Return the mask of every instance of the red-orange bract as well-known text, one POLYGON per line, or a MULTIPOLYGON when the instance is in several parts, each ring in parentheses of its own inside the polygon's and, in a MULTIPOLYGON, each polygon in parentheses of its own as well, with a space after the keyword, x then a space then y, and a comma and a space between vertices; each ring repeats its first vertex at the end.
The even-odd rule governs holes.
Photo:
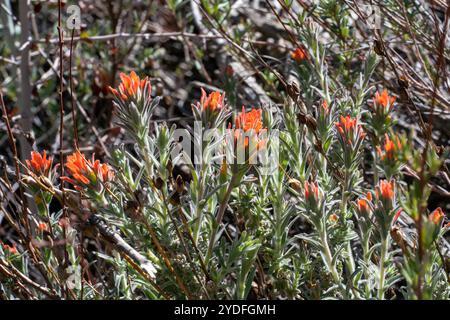
POLYGON ((445 215, 444 214, 443 210, 439 207, 433 211, 430 215, 429 218, 433 223, 437 225, 440 224, 445 215))
POLYGON ((47 156, 46 151, 43 151, 42 156, 39 152, 32 151, 31 154, 31 159, 26 161, 27 166, 29 170, 38 175, 42 174, 43 175, 47 175, 52 165, 53 158, 47 158, 47 156))
POLYGON ((348 116, 340 116, 340 121, 335 123, 335 126, 339 133, 345 143, 345 144, 352 145, 353 142, 355 138, 354 134, 357 133, 359 138, 364 138, 365 134, 362 129, 360 125, 358 124, 358 120, 347 115, 348 116))
POLYGON ((394 198, 394 181, 389 182, 385 180, 381 180, 378 185, 379 194, 377 195, 381 196, 382 199, 388 201, 392 201, 394 198))
MULTIPOLYGON (((245 133, 252 131, 255 136, 267 130, 263 128, 262 117, 262 109, 253 109, 249 112, 246 112, 244 107, 242 107, 242 111, 236 119, 235 126, 237 130, 235 132, 235 138, 239 139, 241 133, 241 129, 245 133)), ((255 138, 257 141, 257 147, 258 149, 264 146, 266 140, 259 140, 256 136, 255 138)), ((249 143, 249 137, 245 137, 244 144, 246 148, 249 143)))
POLYGON ((41 231, 48 231, 49 229, 48 224, 44 222, 40 222, 38 225, 38 229, 41 231))
POLYGON ((395 137, 395 142, 391 140, 387 134, 385 134, 384 152, 380 147, 377 146, 377 152, 380 157, 381 160, 385 160, 386 158, 389 160, 394 160, 397 156, 397 152, 401 150, 402 149, 402 145, 400 139, 397 137, 395 137))
POLYGON ((358 211, 362 214, 366 215, 370 213, 371 208, 369 204, 372 200, 372 194, 369 190, 369 192, 367 192, 366 199, 362 198, 358 199, 357 203, 358 209, 358 211))
POLYGON ((394 215, 393 222, 396 222, 400 216, 402 212, 402 209, 398 209, 400 210, 397 210, 396 214, 394 215))
POLYGON ((261 116, 262 118, 262 110, 260 109, 253 109, 249 112, 246 112, 244 107, 242 107, 242 111, 238 116, 236 119, 236 128, 238 129, 242 129, 246 132, 252 130, 256 131, 255 132, 255 133, 259 133, 262 129, 263 126, 261 116))
POLYGON ((145 79, 140 79, 138 75, 133 71, 129 75, 123 74, 125 73, 120 73, 121 82, 119 85, 118 89, 116 89, 109 87, 110 92, 114 94, 116 97, 120 98, 125 101, 131 98, 136 98, 139 92, 142 92, 147 85, 148 87, 148 94, 152 93, 151 92, 151 85, 147 76, 145 79))
POLYGON ((357 121, 357 119, 352 118, 349 116, 340 116, 340 122, 336 122, 335 125, 341 135, 343 135, 347 132, 353 132, 356 127, 357 121))
POLYGON ((317 200, 319 196, 319 191, 317 183, 311 183, 307 181, 305 181, 304 186, 304 196, 306 201, 313 199, 317 201, 317 200))
POLYGON ((328 114, 329 112, 328 102, 325 100, 323 100, 322 105, 322 109, 323 109, 325 114, 328 114))
POLYGON ((358 203, 357 201, 358 207, 358 211, 363 214, 367 214, 370 210, 370 208, 368 202, 364 199, 358 199, 358 203))
POLYGON ((202 87, 201 91, 202 93, 199 106, 198 104, 197 106, 203 111, 209 110, 210 111, 215 112, 213 111, 218 111, 223 108, 224 105, 225 93, 221 94, 221 93, 217 91, 211 92, 208 96, 202 87))
POLYGON ((306 59, 307 59, 307 51, 303 48, 299 47, 292 51, 291 54, 291 58, 295 60, 295 61, 299 63, 306 59))
POLYGON ((375 105, 376 106, 382 106, 386 108, 390 107, 391 108, 396 99, 395 97, 391 96, 389 96, 387 89, 384 89, 381 93, 377 92, 376 91, 374 99, 375 105))
POLYGON ((94 160, 94 156, 91 160, 87 160, 78 150, 71 155, 67 159, 66 166, 73 179, 66 176, 60 178, 63 180, 73 184, 76 186, 90 186, 88 185, 95 186, 98 180, 102 182, 106 182, 111 180, 114 176, 113 172, 110 167, 106 164, 102 164, 99 160, 94 160))
POLYGON ((10 253, 11 254, 17 254, 18 252, 16 245, 17 244, 13 244, 12 246, 6 244, 2 244, 4 251, 6 251, 10 253))

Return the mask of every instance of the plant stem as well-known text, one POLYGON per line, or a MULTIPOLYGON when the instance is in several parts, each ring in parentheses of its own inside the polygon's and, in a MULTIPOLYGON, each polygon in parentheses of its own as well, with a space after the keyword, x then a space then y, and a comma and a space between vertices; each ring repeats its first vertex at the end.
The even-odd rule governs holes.
POLYGON ((203 198, 203 189, 204 191, 203 176, 206 174, 204 165, 202 165, 202 168, 200 172, 199 179, 199 186, 198 197, 196 207, 196 212, 195 217, 197 218, 197 222, 194 226, 194 232, 193 230, 194 236, 193 235, 194 244, 197 245, 198 244, 198 240, 200 233, 203 217, 203 209, 204 208, 200 207, 200 203, 203 198))
MULTIPOLYGON (((362 242, 363 248, 363 256, 364 262, 366 266, 369 266, 369 256, 370 252, 369 247, 370 234, 368 232, 367 235, 364 231, 362 242)), ((370 295, 370 288, 369 283, 370 282, 366 281, 365 289, 366 293, 366 296, 369 297, 370 295)), ((364 272, 367 280, 368 278, 369 280, 370 276, 368 270, 368 268, 364 268, 364 272)))
POLYGON ((339 287, 344 298, 345 299, 347 298, 347 294, 345 289, 342 284, 340 277, 333 263, 333 258, 328 242, 326 229, 324 229, 324 230, 320 232, 320 237, 322 244, 322 252, 324 257, 325 263, 329 272, 330 272, 333 278, 334 283, 339 287))
POLYGON ((334 282, 339 285, 340 283, 339 275, 338 275, 337 271, 334 266, 332 260, 333 262, 332 254, 328 244, 327 235, 326 231, 321 232, 321 239, 323 248, 323 252, 325 257, 325 262, 328 268, 328 269, 332 275, 334 282))
POLYGON ((378 182, 379 179, 378 174, 377 161, 378 157, 376 152, 374 153, 373 166, 373 182, 374 186, 376 186, 378 182))
MULTIPOLYGON (((153 162, 149 156, 148 155, 150 151, 150 149, 148 143, 148 138, 146 138, 145 141, 140 143, 140 147, 142 151, 143 148, 143 154, 145 166, 146 168, 148 181, 151 182, 153 177, 153 162)), ((154 185, 152 184, 150 183, 150 185, 154 185)))
MULTIPOLYGON (((346 217, 347 209, 347 195, 349 176, 349 170, 345 168, 345 172, 344 183, 342 189, 341 210, 341 219, 343 226, 347 229, 345 217, 346 217)), ((354 272, 355 268, 355 264, 351 248, 351 244, 350 241, 347 241, 347 265, 351 274, 354 272)))
POLYGON ((382 240, 381 244, 380 265, 380 271, 379 276, 380 276, 379 280, 378 295, 377 295, 379 300, 383 300, 384 298, 384 291, 385 273, 385 269, 384 264, 385 266, 385 260, 388 242, 388 238, 382 240))
POLYGON ((214 249, 216 235, 219 228, 221 222, 222 222, 228 202, 235 185, 236 175, 233 174, 233 175, 229 184, 222 202, 221 202, 218 213, 216 219, 216 225, 214 228, 210 238, 209 245, 207 253, 206 260, 207 262, 211 258, 213 249, 214 249))

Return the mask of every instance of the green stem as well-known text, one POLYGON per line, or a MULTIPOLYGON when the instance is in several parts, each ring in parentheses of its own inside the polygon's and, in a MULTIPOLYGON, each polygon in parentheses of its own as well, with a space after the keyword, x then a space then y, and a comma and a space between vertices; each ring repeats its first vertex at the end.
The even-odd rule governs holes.
POLYGON ((380 268, 378 294, 378 296, 377 294, 379 300, 383 300, 384 298, 384 292, 385 272, 385 261, 388 242, 388 240, 387 239, 383 239, 381 244, 380 265, 379 270, 380 268))
POLYGON ((205 170, 205 166, 203 166, 199 177, 199 188, 196 206, 196 213, 195 215, 197 219, 197 223, 194 225, 193 236, 194 243, 197 245, 202 223, 203 217, 203 209, 204 208, 200 207, 200 204, 203 199, 203 192, 204 188, 203 181, 203 175, 207 173, 203 170, 205 170))
POLYGON ((349 172, 347 168, 345 169, 344 178, 344 182, 342 186, 342 194, 340 207, 341 213, 340 219, 344 226, 345 224, 345 218, 347 210, 347 196, 348 184, 348 180, 349 172))
POLYGON ((48 222, 49 230, 52 240, 53 239, 55 238, 53 229, 52 224, 52 222, 49 209, 49 204, 45 202, 46 197, 46 193, 44 191, 40 190, 40 195, 42 203, 41 204, 37 206, 39 214, 47 218, 48 222))
POLYGON ((153 163, 151 159, 148 155, 150 148, 149 150, 148 143, 148 142, 147 139, 143 146, 143 155, 146 168, 148 181, 151 181, 153 177, 153 163))
POLYGON ((332 275, 333 279, 336 284, 340 285, 340 278, 335 267, 334 266, 332 261, 333 261, 332 255, 328 243, 326 230, 324 230, 321 234, 321 239, 323 250, 323 251, 325 258, 325 264, 326 264, 329 271, 332 275))
POLYGON ((347 245, 348 261, 349 273, 352 274, 354 273, 355 269, 355 264, 351 247, 351 242, 349 241, 348 240, 347 245))
POLYGON ((216 235, 220 226, 220 224, 222 221, 225 213, 226 207, 230 198, 232 190, 234 189, 236 176, 233 173, 233 175, 227 189, 222 202, 220 204, 219 210, 216 219, 216 225, 214 228, 210 238, 208 250, 206 258, 206 261, 209 261, 212 255, 212 252, 214 248, 216 235))
MULTIPOLYGON (((373 164, 373 183, 375 187, 378 183, 379 178, 377 165, 378 159, 377 151, 375 150, 374 149, 373 164)), ((373 144, 376 147, 378 144, 378 139, 374 137, 373 144)))
POLYGON ((366 268, 364 268, 364 272, 367 280, 366 283, 365 289, 366 293, 366 296, 369 297, 370 295, 370 287, 368 279, 370 278, 370 276, 368 272, 369 260, 369 243, 370 235, 368 234, 364 234, 363 237, 363 257, 366 268))
MULTIPOLYGON (((342 188, 341 211, 341 220, 344 227, 347 228, 345 219, 347 211, 347 197, 349 170, 345 168, 345 172, 344 183, 342 188)), ((355 270, 355 264, 351 248, 351 244, 349 240, 347 243, 347 265, 351 275, 355 270)))
POLYGON ((197 245, 201 227, 201 222, 203 218, 203 213, 201 209, 199 209, 199 204, 197 204, 196 211, 197 222, 194 226, 194 229, 193 234, 194 232, 193 239, 195 244, 197 245))

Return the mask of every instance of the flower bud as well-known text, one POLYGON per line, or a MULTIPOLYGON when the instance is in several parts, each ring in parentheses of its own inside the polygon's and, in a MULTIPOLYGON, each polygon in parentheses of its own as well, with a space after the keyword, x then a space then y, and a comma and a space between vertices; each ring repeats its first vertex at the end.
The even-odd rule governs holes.
POLYGON ((443 210, 439 207, 433 211, 429 216, 429 220, 433 222, 435 225, 439 225, 440 226, 445 216, 443 210))
POLYGON ((307 59, 308 55, 307 51, 302 47, 299 47, 295 49, 295 50, 291 52, 291 58, 297 62, 297 63, 301 63, 303 61, 307 59))
POLYGON ((312 208, 316 207, 319 201, 319 190, 317 182, 311 182, 305 181, 304 186, 304 196, 306 205, 312 208))

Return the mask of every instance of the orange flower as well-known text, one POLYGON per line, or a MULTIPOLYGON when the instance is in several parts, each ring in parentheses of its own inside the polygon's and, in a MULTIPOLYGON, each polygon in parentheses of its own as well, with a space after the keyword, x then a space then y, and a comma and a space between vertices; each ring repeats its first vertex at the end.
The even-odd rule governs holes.
POLYGON ((302 47, 298 47, 293 51, 291 53, 291 58, 295 60, 298 63, 302 62, 303 60, 307 59, 308 53, 307 55, 307 51, 303 48, 302 47))
POLYGON ((242 107, 242 111, 239 115, 236 120, 236 128, 239 129, 243 129, 245 133, 246 132, 252 130, 256 131, 254 133, 258 133, 262 130, 263 126, 262 119, 261 120, 262 114, 262 110, 260 109, 253 109, 249 112, 247 114, 244 107, 242 107))
POLYGON ((382 160, 388 159, 389 160, 394 160, 396 157, 396 153, 403 148, 400 139, 397 137, 395 137, 395 143, 391 140, 387 134, 385 134, 384 153, 381 148, 377 146, 377 152, 382 160))
POLYGON ((328 104, 326 100, 323 100, 322 105, 322 109, 323 109, 325 114, 328 114, 329 113, 329 109, 328 104))
POLYGON ((439 225, 444 217, 445 217, 445 215, 441 208, 439 207, 433 211, 429 216, 430 222, 431 220, 434 224, 439 225))
POLYGON ((356 128, 357 120, 352 118, 348 115, 346 117, 342 116, 340 116, 340 122, 335 123, 335 125, 341 134, 343 134, 345 130, 347 132, 353 131, 356 128))
POLYGON ((392 107, 396 99, 395 97, 391 96, 389 96, 387 89, 384 89, 381 93, 381 94, 378 92, 375 93, 375 97, 374 99, 375 105, 380 105, 386 108, 391 107, 392 107))
POLYGON ((208 95, 206 93, 203 89, 201 89, 202 95, 200 100, 200 104, 196 105, 204 111, 209 110, 213 112, 217 110, 219 110, 223 108, 224 104, 225 93, 221 94, 221 93, 217 91, 213 92, 208 95))
MULTIPOLYGON (((388 182, 385 180, 381 180, 379 183, 378 188, 382 199, 388 201, 392 201, 394 197, 394 181, 388 182)), ((378 194, 378 189, 377 191, 378 194)))
MULTIPOLYGON (((242 111, 236 119, 235 124, 236 129, 235 132, 235 137, 237 141, 241 134, 242 129, 246 133, 251 132, 252 134, 257 135, 267 130, 263 128, 262 117, 262 109, 252 109, 248 114, 242 106, 242 111)), ((256 136, 257 144, 258 149, 265 144, 265 140, 258 140, 256 136)), ((249 143, 249 137, 245 137, 245 140, 244 144, 246 148, 249 143)))
POLYGON ((357 201, 358 207, 358 211, 363 214, 366 214, 370 212, 370 208, 368 202, 364 199, 358 199, 358 203, 357 201))
POLYGON ((41 231, 48 231, 49 229, 48 224, 43 222, 40 222, 38 225, 38 229, 41 231))
POLYGON ((79 182, 85 184, 89 184, 93 173, 91 168, 89 167, 88 162, 84 156, 78 150, 76 152, 69 156, 67 160, 66 166, 73 177, 75 179, 79 182))
POLYGON ((359 137, 364 138, 365 134, 362 130, 361 126, 359 124, 358 126, 358 121, 356 118, 352 118, 348 115, 346 116, 340 116, 340 121, 335 123, 335 126, 345 143, 352 145, 354 137, 355 132, 357 132, 359 136, 359 137))
POLYGON ((358 209, 359 212, 366 215, 370 212, 371 208, 369 204, 369 202, 372 202, 372 194, 369 190, 369 192, 367 192, 366 199, 362 198, 358 199, 357 203, 358 209))
POLYGON ((16 245, 17 244, 13 244, 12 246, 6 244, 2 244, 4 251, 6 251, 10 253, 11 254, 17 254, 18 252, 16 245))
POLYGON ((120 73, 121 82, 117 90, 111 87, 108 87, 111 93, 117 97, 125 101, 132 98, 140 98, 145 89, 149 97, 151 93, 151 85, 147 76, 145 79, 140 79, 138 75, 133 71, 129 75, 123 74, 125 73, 120 73))
POLYGON ((107 164, 103 164, 98 160, 94 160, 93 156, 91 161, 86 159, 78 150, 71 155, 67 159, 66 166, 73 178, 65 177, 61 177, 62 180, 66 181, 75 185, 96 185, 99 178, 101 182, 106 182, 112 179, 113 173, 111 169, 107 164))
POLYGON ((53 159, 51 158, 47 159, 47 155, 45 150, 42 155, 38 152, 32 151, 31 154, 31 159, 26 161, 27 166, 29 170, 38 175, 42 174, 43 175, 47 175, 52 165, 52 163, 53 159))

